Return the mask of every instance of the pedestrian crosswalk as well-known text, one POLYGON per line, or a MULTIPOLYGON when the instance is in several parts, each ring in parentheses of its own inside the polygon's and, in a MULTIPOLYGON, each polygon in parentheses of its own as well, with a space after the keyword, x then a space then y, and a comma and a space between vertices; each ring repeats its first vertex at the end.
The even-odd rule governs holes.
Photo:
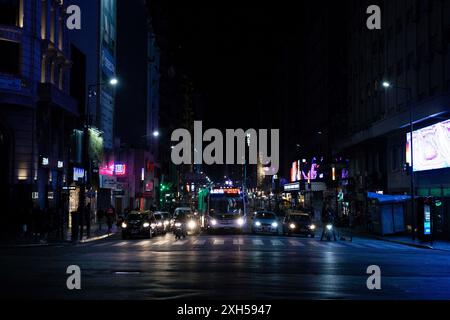
POLYGON ((250 237, 246 238, 241 237, 237 238, 233 237, 201 237, 190 237, 180 240, 176 240, 172 237, 149 239, 151 240, 129 240, 125 241, 117 240, 107 240, 85 244, 80 244, 80 246, 87 246, 97 248, 105 248, 112 247, 117 249, 124 248, 165 248, 169 247, 178 248, 183 248, 194 247, 192 248, 207 247, 217 248, 223 246, 259 249, 286 249, 293 248, 297 249, 328 250, 328 249, 339 250, 351 249, 356 250, 372 249, 397 250, 411 250, 411 247, 381 241, 363 240, 350 242, 346 241, 329 242, 316 239, 308 239, 272 238, 268 237, 262 238, 254 238, 250 237))

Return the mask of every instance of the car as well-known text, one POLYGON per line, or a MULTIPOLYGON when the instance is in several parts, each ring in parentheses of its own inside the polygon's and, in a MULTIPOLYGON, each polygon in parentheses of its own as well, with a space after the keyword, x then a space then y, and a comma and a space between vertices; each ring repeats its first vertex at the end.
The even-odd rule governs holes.
POLYGON ((253 220, 251 229, 252 233, 263 233, 278 234, 278 229, 279 225, 278 221, 277 216, 274 212, 268 211, 257 211, 254 215, 252 220, 253 220))
POLYGON ((170 230, 173 230, 175 220, 181 215, 193 215, 193 212, 191 208, 189 207, 179 207, 177 208, 176 208, 172 217, 171 216, 170 225, 170 230))
POLYGON ((127 239, 135 237, 141 237, 150 238, 156 235, 157 231, 156 229, 157 223, 155 218, 152 212, 147 211, 143 212, 134 211, 130 212, 121 225, 122 233, 122 239, 127 239))
POLYGON ((283 224, 283 230, 284 234, 289 236, 293 234, 299 234, 308 236, 315 237, 316 226, 314 224, 309 214, 303 213, 288 214, 284 219, 283 224))
POLYGON ((161 215, 163 220, 164 221, 162 221, 165 228, 165 232, 171 231, 170 230, 170 223, 171 217, 169 213, 170 212, 162 211, 157 211, 153 214, 157 215, 161 215))
POLYGON ((196 235, 200 234, 201 230, 201 225, 200 220, 198 217, 198 215, 192 214, 187 214, 186 217, 186 225, 188 234, 192 234, 196 235))
POLYGON ((159 212, 155 212, 154 215, 156 222, 156 233, 159 234, 166 234, 168 230, 168 225, 164 222, 166 222, 163 214, 159 212))

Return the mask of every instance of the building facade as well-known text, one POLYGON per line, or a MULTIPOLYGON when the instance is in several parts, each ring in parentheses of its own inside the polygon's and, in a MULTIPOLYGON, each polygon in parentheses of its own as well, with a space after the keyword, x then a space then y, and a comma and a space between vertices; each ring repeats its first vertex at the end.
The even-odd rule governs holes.
MULTIPOLYGON (((348 83, 347 126, 340 131, 340 139, 336 151, 345 153, 350 159, 350 177, 357 202, 364 203, 364 192, 369 191, 393 194, 410 194, 410 177, 408 171, 404 169, 407 162, 406 141, 410 123, 410 112, 412 107, 414 131, 450 118, 450 20, 450 3, 446 1, 435 1, 431 0, 415 1, 349 1, 347 22, 348 46, 348 83), (367 6, 378 3, 382 11, 382 30, 367 30, 365 22, 368 16, 366 12, 367 6), (382 86, 383 81, 388 81, 391 85, 388 89, 382 86)), ((450 187, 450 168, 419 171, 415 165, 416 195, 446 197, 450 187)), ((441 221, 447 233, 450 219, 448 202, 444 202, 443 211, 446 221, 441 221)), ((406 224, 411 228, 412 218, 406 214, 406 224)), ((417 149, 418 161, 421 153, 417 149)))
POLYGON ((68 141, 79 111, 75 102, 70 96, 70 45, 65 24, 65 5, 62 1, 12 0, 0 2, 0 51, 2 55, 0 65, 0 143, 2 150, 2 165, 0 176, 1 202, 3 207, 2 212, 8 225, 17 226, 23 216, 29 212, 34 204, 42 209, 59 209, 64 200, 60 190, 68 178, 69 146, 68 141))

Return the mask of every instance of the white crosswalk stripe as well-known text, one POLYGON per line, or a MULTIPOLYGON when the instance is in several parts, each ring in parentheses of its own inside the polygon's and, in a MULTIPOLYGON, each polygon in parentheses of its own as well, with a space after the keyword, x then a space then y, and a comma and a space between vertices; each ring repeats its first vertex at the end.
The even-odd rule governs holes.
POLYGON ((224 240, 215 239, 213 243, 215 245, 223 245, 224 244, 224 240))
POLYGON ((332 242, 327 245, 338 248, 342 248, 346 246, 343 245, 335 242, 332 242))
POLYGON ((166 244, 170 241, 167 240, 161 240, 156 242, 153 244, 159 246, 162 245, 166 244))
POLYGON ((128 244, 128 242, 124 241, 122 242, 120 242, 113 245, 113 247, 120 247, 124 246, 128 244))
POLYGON ((307 244, 309 244, 315 247, 322 247, 325 245, 317 241, 308 241, 307 244))
POLYGON ((352 242, 347 242, 346 244, 351 247, 358 248, 365 248, 363 245, 352 242))
POLYGON ((289 240, 289 243, 293 246, 304 246, 304 244, 299 241, 295 240, 289 240))
POLYGON ((194 243, 194 245, 204 245, 206 242, 206 240, 195 240, 194 243))
POLYGON ((187 241, 189 240, 183 240, 181 241, 177 241, 170 243, 173 245, 178 245, 176 246, 180 245, 183 245, 189 242, 187 241))
POLYGON ((275 246, 284 246, 284 243, 279 240, 271 240, 272 245, 275 246))
POLYGON ((264 245, 263 241, 261 240, 255 239, 252 241, 254 245, 264 245))
POLYGON ((146 240, 138 242, 134 245, 137 246, 147 246, 151 244, 151 241, 149 240, 146 240))
POLYGON ((244 243, 243 239, 234 239, 233 242, 234 245, 244 245, 244 243))

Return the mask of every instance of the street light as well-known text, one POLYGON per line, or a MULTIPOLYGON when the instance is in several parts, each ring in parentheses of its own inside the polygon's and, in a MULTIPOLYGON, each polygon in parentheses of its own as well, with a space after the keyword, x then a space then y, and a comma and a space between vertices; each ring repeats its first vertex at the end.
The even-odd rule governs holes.
POLYGON ((160 134, 158 130, 155 130, 153 133, 153 135, 156 139, 157 136, 158 138, 160 134))
POLYGON ((407 91, 407 104, 409 101, 409 110, 410 142, 410 157, 411 161, 410 166, 410 183, 411 203, 412 225, 412 237, 415 241, 415 231, 416 227, 415 214, 415 207, 414 172, 414 168, 413 145, 413 133, 414 129, 413 122, 413 107, 411 102, 412 100, 412 89, 409 87, 401 87, 393 85, 388 81, 383 81, 382 83, 383 87, 387 89, 392 87, 399 90, 403 90, 407 91))
POLYGON ((118 83, 119 82, 117 78, 112 78, 111 80, 110 78, 109 84, 112 86, 116 86, 118 83))

